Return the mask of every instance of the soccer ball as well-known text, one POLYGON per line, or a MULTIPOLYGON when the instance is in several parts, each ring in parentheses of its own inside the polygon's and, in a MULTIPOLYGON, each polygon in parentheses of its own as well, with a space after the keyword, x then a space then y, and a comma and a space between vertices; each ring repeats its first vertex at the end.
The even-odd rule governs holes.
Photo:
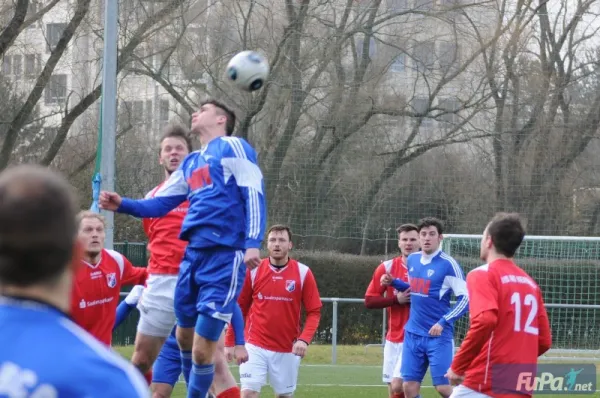
POLYGON ((229 62, 226 69, 227 76, 236 86, 245 91, 253 92, 262 88, 269 74, 269 64, 265 57, 254 51, 242 51, 234 56, 229 62))

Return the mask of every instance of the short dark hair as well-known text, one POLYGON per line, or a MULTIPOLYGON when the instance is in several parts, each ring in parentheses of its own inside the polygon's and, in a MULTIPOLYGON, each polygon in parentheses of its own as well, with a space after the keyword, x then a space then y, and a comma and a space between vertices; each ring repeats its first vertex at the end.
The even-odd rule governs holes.
POLYGON ((442 221, 434 217, 425 217, 420 220, 418 226, 418 231, 420 232, 423 228, 430 227, 436 227, 438 234, 443 234, 443 225, 442 221))
POLYGON ((22 287, 44 284, 53 284, 61 277, 71 261, 77 234, 76 212, 78 207, 72 187, 62 176, 46 168, 32 165, 22 165, 4 171, 0 176, 0 284, 22 287))
POLYGON ((213 99, 209 99, 211 100, 204 101, 201 106, 209 104, 214 106, 226 117, 226 121, 225 128, 227 136, 231 136, 235 128, 236 118, 235 112, 223 103, 213 99))
POLYGON ((170 125, 166 127, 164 132, 160 140, 159 145, 159 156, 162 149, 162 144, 165 139, 170 138, 178 138, 184 141, 187 147, 188 152, 192 152, 193 148, 192 142, 189 133, 188 129, 181 125, 177 124, 178 125, 170 125))
POLYGON ((502 212, 496 214, 491 220, 487 227, 487 231, 497 252, 507 257, 512 258, 520 246, 524 238, 526 232, 520 217, 518 213, 508 213, 502 212))
POLYGON ((417 226, 415 224, 407 223, 408 224, 403 224, 399 226, 396 228, 396 232, 399 234, 403 232, 417 231, 418 232, 419 230, 417 226))
POLYGON ((271 232, 281 232, 286 231, 288 235, 289 240, 292 241, 292 233, 290 228, 286 225, 281 224, 277 224, 270 227, 267 233, 267 237, 271 232))

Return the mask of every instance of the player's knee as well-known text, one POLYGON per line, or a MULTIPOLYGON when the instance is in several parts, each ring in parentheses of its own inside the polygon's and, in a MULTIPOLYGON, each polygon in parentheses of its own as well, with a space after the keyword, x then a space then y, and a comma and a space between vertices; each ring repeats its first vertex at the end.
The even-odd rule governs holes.
POLYGON ((403 387, 403 391, 406 397, 407 398, 415 398, 419 393, 419 391, 420 383, 412 381, 404 381, 402 385, 403 387))
POLYGON ((170 398, 173 390, 174 389, 170 386, 165 384, 159 383, 161 384, 153 384, 151 388, 152 390, 152 398, 170 398))
POLYGON ((393 378, 391 384, 392 393, 399 394, 404 392, 403 384, 403 380, 399 378, 393 378))
POLYGON ((259 398, 260 394, 260 386, 244 386, 241 392, 241 397, 244 398, 259 398))
POLYGON ((435 388, 436 390, 439 394, 441 396, 444 398, 449 398, 452 393, 452 387, 449 385, 436 385, 435 388))
POLYGON ((133 355, 131 360, 132 364, 138 368, 141 372, 143 374, 147 373, 151 369, 153 364, 149 354, 145 352, 141 351, 135 351, 133 355))
POLYGON ((176 337, 179 348, 183 351, 189 351, 192 349, 194 337, 194 328, 185 328, 177 327, 176 332, 176 337))

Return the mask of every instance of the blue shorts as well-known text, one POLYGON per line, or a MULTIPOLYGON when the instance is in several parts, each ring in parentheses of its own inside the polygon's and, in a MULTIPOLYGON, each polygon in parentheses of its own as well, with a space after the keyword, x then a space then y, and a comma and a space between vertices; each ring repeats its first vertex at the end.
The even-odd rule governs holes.
POLYGON ((423 336, 417 335, 406 331, 402 350, 401 375, 404 382, 422 382, 429 366, 431 374, 432 380, 434 386, 450 384, 448 379, 444 377, 451 365, 454 353, 454 342, 452 338, 441 337, 423 336))
POLYGON ((153 366, 152 383, 163 383, 175 386, 182 372, 182 367, 180 351, 175 335, 175 327, 170 335, 167 339, 160 352, 153 366))
POLYGON ((183 328, 194 328, 199 314, 218 319, 226 323, 231 321, 232 314, 244 281, 247 266, 243 263, 244 251, 224 248, 199 249, 188 247, 181 264, 174 296, 174 307, 178 325, 183 328))

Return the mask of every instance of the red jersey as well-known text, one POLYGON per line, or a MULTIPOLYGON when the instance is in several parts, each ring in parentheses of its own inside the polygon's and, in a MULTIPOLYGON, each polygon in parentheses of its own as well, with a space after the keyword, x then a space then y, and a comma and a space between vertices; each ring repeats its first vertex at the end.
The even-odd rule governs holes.
MULTIPOLYGON (((149 240, 148 249, 150 253, 150 258, 148 264, 148 274, 154 274, 178 275, 180 264, 183 258, 187 242, 180 240, 179 237, 183 220, 187 213, 189 205, 187 200, 163 217, 143 219, 143 224, 144 230, 149 240)), ((164 183, 163 182, 148 193, 145 198, 152 198, 158 190, 164 183)))
POLYGON ((133 267, 129 260, 117 251, 102 249, 100 260, 96 266, 82 260, 82 265, 76 272, 71 305, 71 316, 76 323, 106 345, 111 345, 112 331, 116 317, 116 309, 118 305, 120 292, 122 285, 129 285, 144 284, 147 277, 147 268, 133 267))
MULTIPOLYGON (((302 340, 310 344, 319 323, 322 304, 315 279, 309 267, 292 259, 282 268, 273 267, 268 258, 263 260, 259 266, 252 270, 248 270, 238 301, 245 319, 245 338, 246 342, 270 351, 290 353, 296 340, 302 340), (302 305, 307 313, 304 329, 300 332, 300 318, 302 305)), ((234 346, 233 328, 228 328, 226 336, 226 346, 234 346)))
POLYGON ((391 285, 387 287, 381 285, 380 281, 381 277, 387 273, 391 274, 393 278, 399 278, 408 283, 408 271, 402 257, 399 256, 380 264, 375 271, 365 294, 365 300, 369 297, 382 297, 386 292, 386 297, 391 299, 387 306, 388 330, 386 336, 386 340, 395 343, 401 343, 404 339, 404 327, 408 320, 410 311, 410 305, 406 304, 399 304, 395 298, 398 292, 391 285))
POLYGON ((538 356, 548 350, 551 344, 551 335, 549 321, 539 286, 526 272, 510 260, 501 259, 475 269, 469 273, 466 280, 469 297, 471 327, 455 358, 451 367, 454 372, 465 377, 463 385, 471 389, 493 397, 505 398, 531 396, 521 394, 498 394, 492 390, 492 378, 498 381, 499 374, 494 374, 494 364, 536 364, 538 356), (489 314, 493 320, 489 323, 493 326, 487 331, 477 324, 489 314))

